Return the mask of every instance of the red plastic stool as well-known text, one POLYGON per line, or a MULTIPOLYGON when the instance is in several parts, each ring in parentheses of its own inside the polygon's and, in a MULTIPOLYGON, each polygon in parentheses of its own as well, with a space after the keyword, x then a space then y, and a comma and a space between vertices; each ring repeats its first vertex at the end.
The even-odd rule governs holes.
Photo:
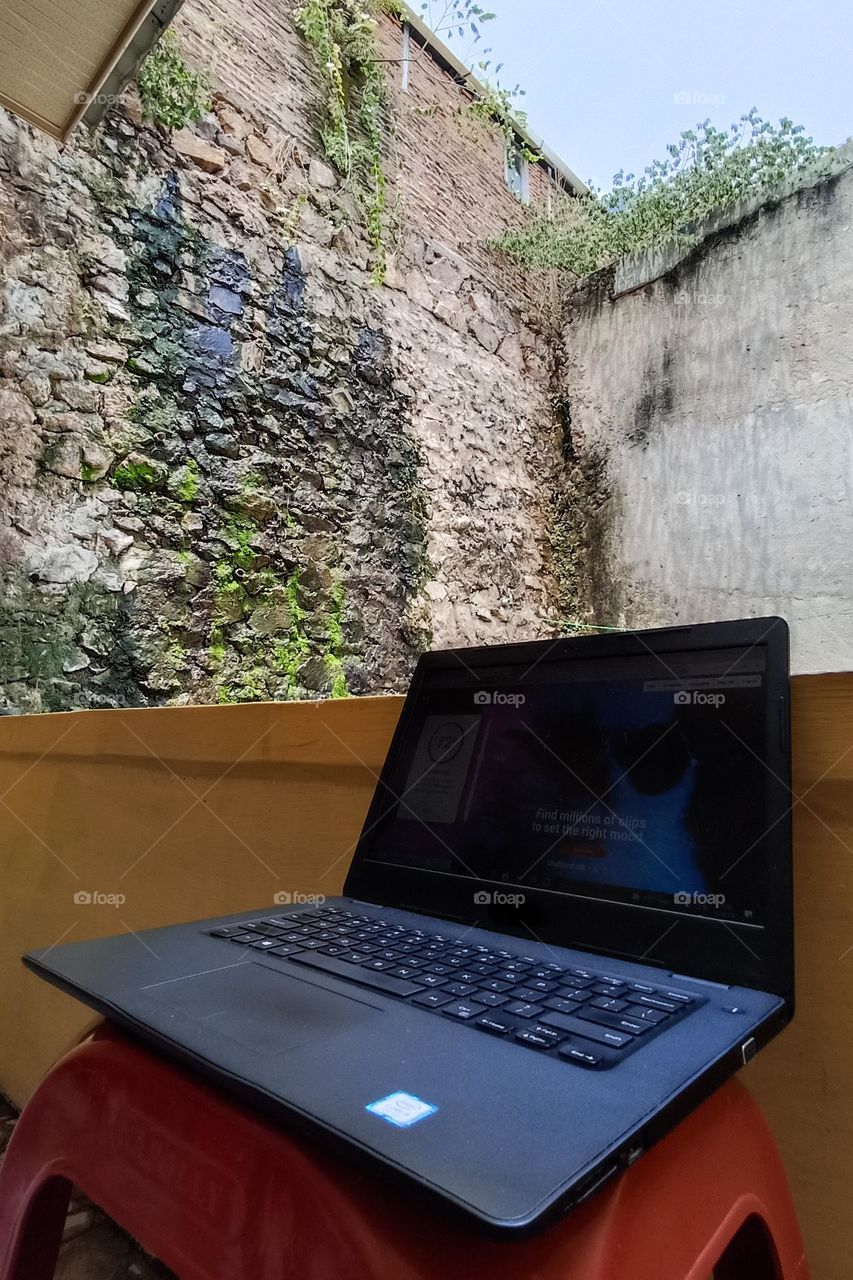
POLYGON ((280 1130, 187 1072, 106 1025, 62 1060, 46 1077, 19 1119, 0 1174, 0 1280, 48 1280, 53 1274, 72 1182, 184 1280, 475 1280, 706 1280, 709 1275, 765 1280, 809 1280, 801 1238, 779 1154, 756 1103, 739 1083, 730 1082, 621 1177, 551 1229, 522 1242, 489 1240, 384 1185, 379 1179, 280 1130))

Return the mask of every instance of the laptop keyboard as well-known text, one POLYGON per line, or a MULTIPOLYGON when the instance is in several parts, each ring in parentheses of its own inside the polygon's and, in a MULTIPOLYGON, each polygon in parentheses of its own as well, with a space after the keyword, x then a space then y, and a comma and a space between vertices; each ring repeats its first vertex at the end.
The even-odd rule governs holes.
POLYGON ((364 986, 479 1030, 581 1067, 599 1069, 612 1066, 705 1003, 701 997, 666 986, 633 981, 592 969, 571 967, 377 919, 354 910, 325 906, 276 917, 255 919, 210 930, 212 936, 364 986))

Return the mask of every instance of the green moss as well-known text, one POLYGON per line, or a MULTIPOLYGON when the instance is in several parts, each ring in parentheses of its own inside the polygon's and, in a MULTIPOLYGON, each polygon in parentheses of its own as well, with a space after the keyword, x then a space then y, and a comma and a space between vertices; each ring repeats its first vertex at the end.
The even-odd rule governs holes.
POLYGON ((344 606, 344 589, 341 579, 335 579, 331 589, 331 606, 328 627, 328 646, 325 656, 326 667, 331 680, 331 697, 335 699, 349 697, 349 692, 346 676, 343 666, 343 639, 342 618, 344 606))
POLYGON ((288 696, 291 696, 298 685, 298 671, 309 655, 310 649, 304 626, 307 614, 300 601, 300 571, 297 567, 290 575, 285 588, 285 593, 290 615, 290 625, 285 638, 277 642, 274 649, 274 656, 276 664, 285 677, 288 696))
POLYGON ((244 569, 251 567, 256 558, 256 552, 252 544, 258 533, 258 528, 256 524, 250 517, 243 515, 232 515, 227 521, 224 531, 224 539, 233 550, 233 563, 238 567, 244 569))
POLYGON ((161 396, 157 393, 144 392, 128 411, 128 419, 145 428, 150 435, 169 434, 174 431, 177 417, 177 405, 173 399, 161 396))
POLYGON ((176 490, 179 498, 183 503, 191 504, 197 496, 199 487, 198 472, 198 465, 195 459, 189 459, 180 470, 176 490))
POLYGON ((159 470, 152 464, 146 461, 134 461, 126 460, 115 468, 112 477, 113 482, 117 488, 127 491, 146 491, 156 488, 160 481, 161 477, 159 470))

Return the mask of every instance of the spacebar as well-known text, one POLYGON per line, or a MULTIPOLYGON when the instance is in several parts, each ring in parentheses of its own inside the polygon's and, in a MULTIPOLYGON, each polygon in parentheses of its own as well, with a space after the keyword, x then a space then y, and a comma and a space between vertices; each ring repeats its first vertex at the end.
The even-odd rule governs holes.
POLYGON ((373 989, 400 997, 406 997, 421 990, 420 985, 388 976, 381 971, 370 971, 348 963, 309 951, 287 957, 290 962, 302 964, 357 983, 373 989))

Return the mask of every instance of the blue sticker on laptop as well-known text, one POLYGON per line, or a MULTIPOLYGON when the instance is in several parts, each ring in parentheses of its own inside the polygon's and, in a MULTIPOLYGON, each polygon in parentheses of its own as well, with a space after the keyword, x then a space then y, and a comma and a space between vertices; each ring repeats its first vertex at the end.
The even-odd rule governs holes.
POLYGON ((397 1127, 408 1127, 436 1112, 438 1107, 405 1092, 399 1091, 366 1105, 365 1109, 397 1127))

